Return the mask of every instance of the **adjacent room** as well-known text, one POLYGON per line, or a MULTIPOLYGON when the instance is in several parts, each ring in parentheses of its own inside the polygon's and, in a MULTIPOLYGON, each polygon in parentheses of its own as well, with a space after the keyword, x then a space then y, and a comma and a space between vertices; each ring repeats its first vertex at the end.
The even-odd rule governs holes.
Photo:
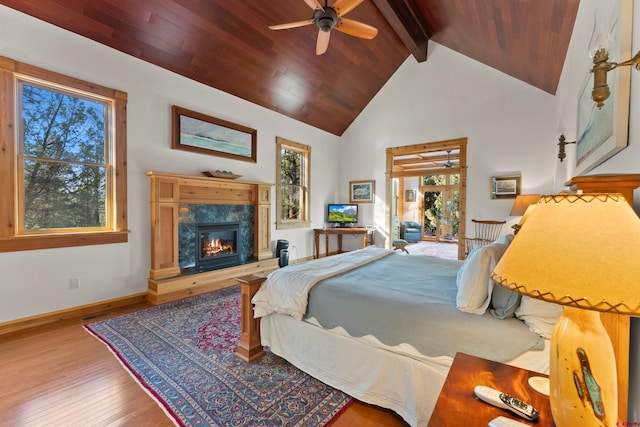
POLYGON ((466 0, 302 0, 244 1, 0 0, 0 407, 0 425, 254 425, 411 426, 484 425, 501 415, 528 425, 640 425, 640 218, 640 30, 640 4, 632 0, 466 0), (485 389, 484 385, 530 404, 528 412, 503 406, 485 389))

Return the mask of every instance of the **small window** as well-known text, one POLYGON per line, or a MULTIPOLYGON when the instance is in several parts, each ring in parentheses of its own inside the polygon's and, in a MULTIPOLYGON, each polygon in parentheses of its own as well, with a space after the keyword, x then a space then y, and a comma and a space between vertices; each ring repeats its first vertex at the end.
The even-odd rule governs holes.
POLYGON ((8 251, 122 242, 127 242, 126 187, 126 94, 9 60, 2 63, 13 67, 0 69, 3 83, 0 93, 7 120, 16 120, 15 132, 4 131, 2 137, 9 141, 7 156, 0 158, 0 205, 8 208, 0 210, 0 251, 8 251), (15 95, 10 94, 8 90, 15 90, 15 95))
POLYGON ((440 175, 426 175, 422 177, 422 186, 447 185, 456 185, 460 183, 460 174, 442 174, 440 175))
POLYGON ((276 191, 277 215, 277 229, 310 227, 309 212, 310 191, 309 186, 310 178, 309 174, 310 166, 311 147, 277 137, 276 141, 277 149, 277 163, 276 167, 277 179, 276 191))

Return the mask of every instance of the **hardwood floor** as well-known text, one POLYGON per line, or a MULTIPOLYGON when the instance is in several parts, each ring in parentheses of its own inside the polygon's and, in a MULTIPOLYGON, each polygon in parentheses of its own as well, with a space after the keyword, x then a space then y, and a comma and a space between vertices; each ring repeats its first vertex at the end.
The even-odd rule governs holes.
MULTIPOLYGON (((168 426, 174 425, 160 407, 125 370, 111 352, 100 342, 82 328, 82 324, 88 322, 78 319, 23 332, 0 336, 0 426, 168 426)), ((356 401, 331 425, 337 427, 407 427, 406 423, 395 413, 356 401)), ((116 315, 146 307, 146 303, 112 311, 111 315, 116 315)))

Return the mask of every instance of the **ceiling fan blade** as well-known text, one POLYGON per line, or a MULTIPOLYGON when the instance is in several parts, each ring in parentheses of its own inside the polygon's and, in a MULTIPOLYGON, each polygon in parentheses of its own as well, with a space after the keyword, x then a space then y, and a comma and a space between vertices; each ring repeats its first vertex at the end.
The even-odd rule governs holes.
POLYGON ((326 31, 319 30, 317 41, 316 50, 316 55, 320 55, 324 54, 327 50, 329 42, 330 36, 330 31, 326 31))
POLYGON ((313 24, 315 20, 311 19, 289 23, 270 26, 268 28, 272 30, 277 30, 295 28, 307 25, 313 24))
POLYGON ((336 12, 338 17, 344 16, 364 1, 365 0, 337 0, 332 6, 336 12))
POLYGON ((357 37, 367 39, 373 39, 377 35, 378 31, 375 27, 365 24, 361 22, 345 18, 342 18, 336 26, 335 29, 344 33, 357 37))
POLYGON ((307 5, 314 10, 323 10, 324 12, 324 8, 323 7, 318 0, 304 0, 307 5))

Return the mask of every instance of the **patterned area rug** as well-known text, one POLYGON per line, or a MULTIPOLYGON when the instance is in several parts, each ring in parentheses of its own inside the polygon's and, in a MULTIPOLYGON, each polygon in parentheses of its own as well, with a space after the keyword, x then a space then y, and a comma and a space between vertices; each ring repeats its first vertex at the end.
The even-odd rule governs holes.
POLYGON ((306 374, 269 352, 258 361, 251 363, 242 362, 234 354, 239 334, 240 309, 239 304, 239 286, 228 288, 90 324, 84 327, 105 343, 143 387, 158 401, 178 425, 191 426, 325 426, 351 402, 351 398, 306 374))
POLYGON ((437 257, 458 260, 458 245, 454 243, 443 243, 424 241, 406 246, 406 248, 410 254, 425 255, 435 256, 437 257))

